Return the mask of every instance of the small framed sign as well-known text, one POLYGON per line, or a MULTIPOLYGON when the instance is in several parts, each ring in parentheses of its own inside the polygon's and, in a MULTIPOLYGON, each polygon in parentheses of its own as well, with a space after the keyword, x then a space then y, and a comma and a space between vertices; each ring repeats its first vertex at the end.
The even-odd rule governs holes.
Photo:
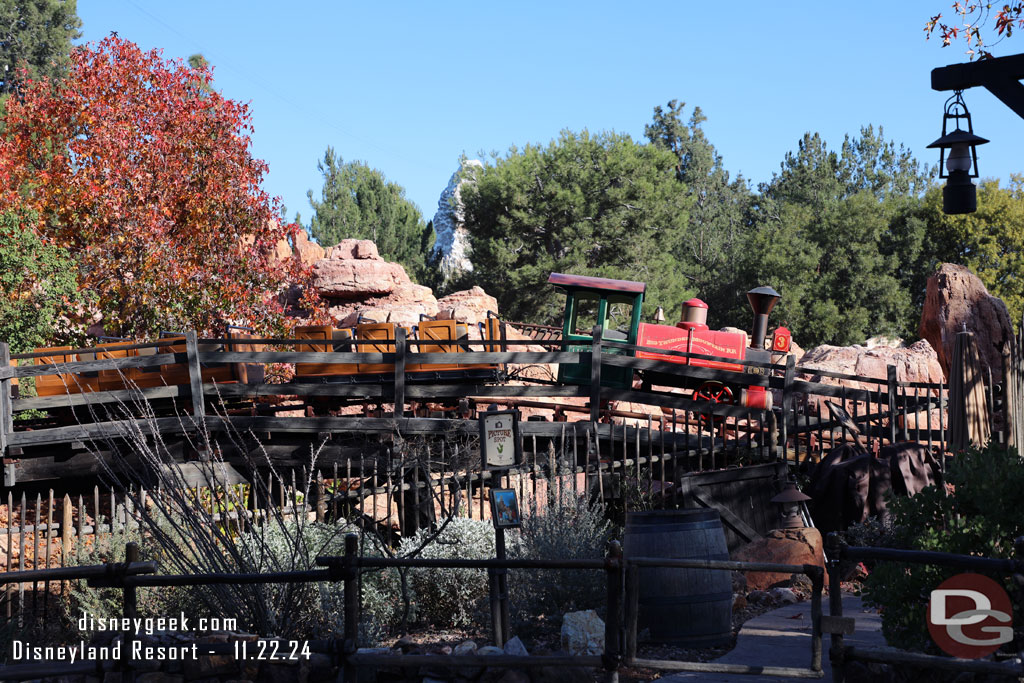
POLYGON ((519 436, 519 411, 495 411, 479 413, 479 421, 482 465, 485 470, 506 469, 514 466, 522 462, 521 446, 519 436))
POLYGON ((517 528, 521 526, 522 522, 515 489, 491 489, 490 498, 493 523, 496 529, 509 528, 517 528))

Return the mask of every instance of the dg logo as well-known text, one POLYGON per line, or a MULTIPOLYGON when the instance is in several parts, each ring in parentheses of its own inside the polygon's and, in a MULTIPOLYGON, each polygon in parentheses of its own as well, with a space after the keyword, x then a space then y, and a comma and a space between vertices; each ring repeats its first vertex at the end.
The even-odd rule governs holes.
POLYGON ((931 637, 942 650, 955 657, 971 659, 984 657, 996 651, 1002 644, 1010 642, 1013 638, 1011 601, 1004 588, 991 578, 975 573, 962 573, 948 579, 931 592, 927 616, 927 624, 931 637))

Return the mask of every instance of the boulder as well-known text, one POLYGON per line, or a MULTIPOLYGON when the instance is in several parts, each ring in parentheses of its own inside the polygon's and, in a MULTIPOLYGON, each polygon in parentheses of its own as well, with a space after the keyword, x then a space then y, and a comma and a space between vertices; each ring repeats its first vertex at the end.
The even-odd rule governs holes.
POLYGON ((328 311, 339 327, 348 327, 358 324, 361 315, 364 322, 390 322, 410 327, 419 323, 421 315, 432 317, 437 313, 437 302, 430 288, 410 283, 394 290, 387 296, 369 297, 354 301, 338 301, 328 311))
POLYGON ((506 642, 503 647, 503 650, 506 655, 515 656, 528 656, 528 652, 525 646, 517 635, 506 642))
MULTIPOLYGON (((858 345, 843 347, 824 345, 812 349, 804 354, 800 364, 802 368, 827 371, 880 379, 884 390, 889 365, 896 366, 896 379, 900 382, 918 382, 938 384, 943 382, 943 372, 934 349, 927 341, 920 340, 908 347, 875 346, 871 348, 858 345)), ((813 382, 871 391, 877 391, 880 385, 873 382, 863 382, 823 376, 811 373, 803 373, 813 382)), ((925 412, 908 414, 906 428, 926 428, 929 417, 925 412)), ((866 403, 849 400, 844 407, 848 413, 862 415, 866 413, 866 403)), ((824 414, 828 414, 824 401, 828 400, 839 401, 818 395, 810 395, 809 402, 824 414)), ((931 425, 937 429, 939 422, 939 409, 934 409, 930 417, 931 425)), ((925 390, 921 388, 921 399, 925 399, 925 390)), ((932 391, 933 397, 937 398, 937 389, 932 391)))
POLYGON ((1012 327, 1006 305, 998 298, 991 295, 980 279, 964 266, 943 263, 936 273, 929 278, 919 331, 920 336, 928 341, 936 350, 942 371, 947 378, 952 363, 956 334, 964 329, 975 334, 981 362, 989 367, 994 378, 1002 377, 1002 346, 1013 336, 1012 327))
POLYGON ((489 296, 480 286, 475 286, 470 289, 451 293, 437 301, 438 310, 437 319, 454 319, 459 321, 472 323, 484 321, 487 317, 489 311, 498 313, 498 303, 495 297, 489 296))
POLYGON ((605 644, 605 625, 594 610, 566 613, 563 618, 560 637, 562 650, 571 655, 599 655, 603 653, 605 644))
POLYGON ((389 294, 400 288, 410 286, 412 282, 401 265, 380 260, 333 258, 329 257, 313 264, 313 278, 312 285, 321 297, 332 299, 355 299, 389 294))
MULTIPOLYGON (((778 529, 770 531, 763 537, 737 549, 731 558, 738 561, 777 563, 795 565, 812 564, 824 568, 823 542, 820 532, 813 527, 793 529, 778 529)), ((791 578, 791 573, 779 572, 747 572, 747 586, 751 591, 766 590, 778 584, 788 584, 791 578)))
POLYGON ((383 260, 380 256, 377 248, 374 242, 370 240, 348 239, 343 239, 342 241, 328 249, 326 254, 326 258, 331 259, 354 260, 383 260))

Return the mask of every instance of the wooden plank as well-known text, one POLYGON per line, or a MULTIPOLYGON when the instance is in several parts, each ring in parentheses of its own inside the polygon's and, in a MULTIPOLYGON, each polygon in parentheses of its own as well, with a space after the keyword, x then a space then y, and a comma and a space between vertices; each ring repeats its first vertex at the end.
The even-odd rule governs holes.
POLYGON ((188 361, 193 412, 193 416, 197 426, 203 426, 205 415, 205 403, 203 393, 203 387, 200 363, 198 356, 198 350, 197 337, 195 331, 188 331, 186 335, 186 353, 188 361))
POLYGON ((186 354, 167 354, 86 361, 76 361, 63 363, 23 366, 11 369, 16 377, 31 377, 63 373, 70 374, 78 374, 103 370, 152 367, 187 362, 186 354))
POLYGON ((145 434, 152 434, 156 432, 163 434, 180 433, 184 430, 179 417, 168 417, 135 421, 127 420, 120 420, 101 423, 72 425, 24 432, 16 432, 10 435, 9 446, 28 446, 81 441, 99 441, 119 437, 128 433, 137 428, 145 434))
POLYGON ((701 491, 699 487, 692 482, 693 476, 683 476, 680 481, 684 497, 689 496, 703 507, 718 510, 723 523, 727 525, 747 542, 751 542, 761 537, 757 531, 725 506, 719 503, 713 498, 701 491))
MULTIPOLYGON (((386 384, 362 384, 330 383, 318 384, 293 382, 277 385, 208 384, 203 387, 205 395, 219 395, 224 397, 299 396, 388 398, 394 395, 392 388, 386 384)), ((438 384, 407 384, 405 388, 406 399, 453 398, 478 397, 483 398, 503 397, 514 398, 550 397, 584 397, 589 395, 589 387, 576 385, 562 386, 549 385, 535 386, 485 385, 474 383, 438 384)))
MULTIPOLYGON (((69 394, 55 396, 20 399, 13 402, 14 412, 32 409, 44 410, 56 408, 129 402, 141 398, 149 401, 176 398, 190 395, 191 391, 190 387, 178 386, 162 386, 140 389, 131 389, 112 391, 69 394)), ((203 386, 209 386, 211 390, 215 387, 211 384, 203 386)))
POLYGON ((406 359, 407 355, 406 334, 405 328, 398 326, 395 330, 395 336, 396 354, 394 377, 394 408, 393 413, 396 418, 402 418, 405 413, 405 405, 406 359))

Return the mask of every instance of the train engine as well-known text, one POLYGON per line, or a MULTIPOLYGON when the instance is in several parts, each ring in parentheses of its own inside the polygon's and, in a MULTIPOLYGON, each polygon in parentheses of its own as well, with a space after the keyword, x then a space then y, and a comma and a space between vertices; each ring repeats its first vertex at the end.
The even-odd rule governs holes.
MULTIPOLYGON (((781 296, 772 288, 765 285, 748 291, 747 297, 754 313, 753 333, 749 337, 745 332, 711 331, 707 324, 708 305, 697 298, 683 303, 680 322, 674 326, 640 322, 642 302, 646 289, 645 283, 552 273, 548 281, 566 292, 567 297, 562 336, 568 341, 589 342, 593 331, 586 326, 595 323, 603 327, 603 339, 648 348, 713 356, 717 359, 681 357, 650 351, 632 351, 611 347, 613 353, 619 352, 641 358, 730 372, 765 372, 765 368, 728 361, 753 361, 767 365, 772 362, 772 354, 789 352, 790 332, 781 327, 776 330, 770 351, 764 348, 769 314, 781 296)), ((692 390, 692 399, 699 401, 734 404, 769 411, 772 407, 771 393, 764 387, 689 377, 679 374, 644 370, 636 373, 644 385, 680 386, 692 390)), ((602 371, 602 386, 631 388, 634 377, 628 368, 610 367, 602 371)), ((582 364, 562 364, 559 371, 559 381, 571 384, 589 383, 589 367, 582 364)), ((569 350, 584 349, 570 345, 569 350)))

